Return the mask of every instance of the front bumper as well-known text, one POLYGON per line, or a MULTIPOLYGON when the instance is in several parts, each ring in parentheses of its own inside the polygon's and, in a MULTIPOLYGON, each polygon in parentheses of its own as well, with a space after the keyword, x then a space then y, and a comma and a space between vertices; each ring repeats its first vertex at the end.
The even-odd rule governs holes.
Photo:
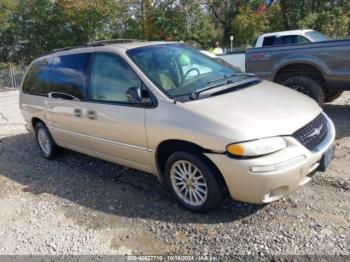
MULTIPOLYGON (((252 203, 268 203, 290 194, 302 186, 308 183, 311 179, 310 174, 317 170, 323 154, 332 144, 335 138, 335 129, 332 121, 328 119, 329 133, 316 152, 311 152, 302 145, 293 137, 285 137, 288 145, 285 149, 275 153, 261 157, 249 159, 235 159, 223 154, 217 154, 207 153, 206 156, 216 165, 223 176, 229 191, 232 198, 240 201, 252 203), (268 167, 274 165, 274 171, 260 172, 255 173, 252 167, 268 167)), ((267 171, 272 169, 266 168, 267 171)))

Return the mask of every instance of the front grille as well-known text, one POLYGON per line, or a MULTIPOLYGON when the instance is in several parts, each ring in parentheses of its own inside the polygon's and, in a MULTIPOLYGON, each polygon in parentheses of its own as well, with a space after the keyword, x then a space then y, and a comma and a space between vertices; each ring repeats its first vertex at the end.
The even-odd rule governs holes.
POLYGON ((312 151, 314 151, 322 142, 326 137, 328 133, 328 131, 327 120, 323 114, 320 114, 312 121, 305 126, 298 130, 293 134, 294 139, 295 138, 303 145, 308 149, 312 151))

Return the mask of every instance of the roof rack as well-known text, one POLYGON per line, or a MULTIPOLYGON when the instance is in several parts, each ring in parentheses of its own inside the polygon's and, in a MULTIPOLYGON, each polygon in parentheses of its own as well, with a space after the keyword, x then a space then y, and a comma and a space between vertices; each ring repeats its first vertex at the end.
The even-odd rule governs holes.
POLYGON ((141 42, 145 42, 145 40, 133 39, 124 39, 120 38, 120 39, 101 40, 101 41, 88 42, 87 45, 93 45, 91 46, 100 45, 106 45, 113 44, 124 43, 141 42))
POLYGON ((101 46, 105 46, 113 44, 124 43, 140 42, 144 42, 146 40, 128 39, 111 39, 109 40, 105 40, 90 42, 80 45, 67 47, 63 48, 54 49, 42 55, 46 55, 62 51, 71 50, 71 49, 80 48, 94 47, 101 46))

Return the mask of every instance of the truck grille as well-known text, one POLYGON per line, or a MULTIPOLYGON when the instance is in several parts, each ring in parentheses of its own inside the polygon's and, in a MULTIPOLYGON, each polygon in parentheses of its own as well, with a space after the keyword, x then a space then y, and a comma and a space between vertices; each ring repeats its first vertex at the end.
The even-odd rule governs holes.
POLYGON ((312 121, 305 126, 298 130, 292 135, 296 139, 304 146, 308 149, 312 151, 314 151, 322 142, 326 137, 328 132, 327 120, 324 116, 323 114, 320 114, 312 121))

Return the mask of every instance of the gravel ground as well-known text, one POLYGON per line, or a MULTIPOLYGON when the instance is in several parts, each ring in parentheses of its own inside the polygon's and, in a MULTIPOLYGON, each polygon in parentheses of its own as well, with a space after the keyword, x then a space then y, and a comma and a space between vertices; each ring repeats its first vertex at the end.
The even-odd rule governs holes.
POLYGON ((14 91, 0 92, 0 126, 0 194, 0 254, 172 254, 195 255, 209 254, 213 256, 228 257, 234 255, 260 254, 283 255, 301 254, 314 255, 350 255, 350 91, 333 103, 325 106, 325 110, 333 120, 337 129, 337 150, 335 159, 327 172, 316 174, 313 181, 292 195, 268 205, 254 205, 241 203, 226 199, 219 209, 203 215, 195 214, 183 209, 157 181, 155 177, 73 152, 67 151, 55 161, 48 161, 41 157, 32 135, 25 131, 18 106, 18 92, 14 91))

